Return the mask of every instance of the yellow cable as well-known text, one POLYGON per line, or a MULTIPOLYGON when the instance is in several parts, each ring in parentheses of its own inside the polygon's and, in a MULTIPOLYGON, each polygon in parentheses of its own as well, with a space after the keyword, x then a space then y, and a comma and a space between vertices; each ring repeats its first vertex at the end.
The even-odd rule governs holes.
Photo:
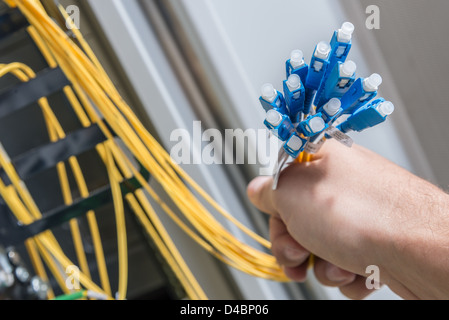
MULTIPOLYGON (((206 299, 205 294, 188 268, 184 260, 177 250, 167 232, 152 208, 142 190, 137 190, 135 193, 143 208, 150 220, 145 219, 145 215, 142 215, 140 211, 141 209, 133 194, 129 194, 125 197, 134 210, 136 215, 155 242, 160 243, 155 238, 151 225, 154 225, 161 238, 164 242, 166 247, 170 249, 170 254, 173 255, 173 259, 164 255, 174 271, 180 282, 184 284, 186 291, 191 299, 206 299)), ((128 164, 122 153, 119 152, 119 149, 112 141, 109 146, 113 155, 125 178, 129 180, 132 176, 132 173, 128 164)), ((164 246, 158 245, 160 250, 164 250, 164 246)), ((100 150, 100 154, 104 155, 103 150, 100 150)))
MULTIPOLYGON (((111 293, 108 274, 104 257, 103 249, 98 229, 98 226, 95 215, 93 211, 89 211, 87 214, 88 222, 92 236, 97 259, 97 263, 99 270, 102 285, 106 292, 111 293)), ((87 128, 91 124, 84 112, 75 95, 70 87, 65 87, 64 92, 69 100, 83 126, 87 128)), ((47 46, 43 43, 42 39, 33 27, 29 27, 28 30, 30 34, 40 49, 50 66, 51 67, 56 67, 57 65, 52 55, 47 46)), ((79 189, 83 198, 88 196, 87 186, 85 184, 83 179, 77 179, 79 189)), ((81 177, 81 173, 79 167, 75 167, 75 176, 81 177)))
MULTIPOLYGON (((103 247, 95 214, 93 211, 89 211, 86 215, 93 242, 97 265, 103 289, 111 296, 111 291, 108 273, 104 255, 103 247)), ((74 110, 83 127, 89 127, 91 123, 84 111, 72 89, 67 85, 63 90, 74 110)), ((50 51, 34 28, 31 26, 27 28, 28 32, 40 50, 50 67, 54 68, 58 66, 50 51)), ((75 176, 82 197, 88 197, 89 193, 81 173, 79 166, 78 167, 75 162, 73 167, 76 172, 75 176)))
MULTIPOLYGON (((45 282, 49 284, 49 278, 48 277, 44 266, 40 256, 34 239, 30 239, 25 242, 25 246, 27 250, 29 256, 34 270, 35 270, 37 276, 38 276, 45 282)), ((52 300, 55 296, 53 290, 50 285, 48 287, 47 294, 47 298, 52 300)))
POLYGON ((175 253, 179 254, 176 249, 170 248, 170 250, 167 246, 167 241, 164 241, 150 222, 147 218, 143 210, 140 206, 136 199, 129 194, 126 197, 126 199, 132 208, 139 220, 153 240, 162 255, 167 261, 171 266, 174 266, 173 271, 181 282, 186 291, 189 298, 193 300, 206 300, 207 298, 203 291, 199 286, 196 280, 191 274, 188 275, 182 274, 182 270, 180 269, 178 264, 179 260, 177 260, 174 256, 175 253))
MULTIPOLYGON (((59 123, 53 113, 46 98, 41 98, 38 102, 44 114, 44 117, 47 125, 50 141, 55 142, 66 137, 59 123)), ((82 270, 90 277, 89 269, 77 220, 73 218, 69 223, 76 253, 82 270)), ((70 187, 64 163, 57 163, 57 171, 65 204, 69 205, 73 203, 70 187)), ((35 73, 26 65, 17 63, 3 68, 4 70, 8 70, 12 68, 11 72, 18 76, 21 81, 26 82, 36 77, 35 73)), ((74 158, 71 158, 72 170, 78 170, 75 175, 77 182, 81 180, 84 181, 79 170, 79 166, 74 158)))
POLYGON ((118 179, 113 157, 109 148, 110 141, 105 142, 106 156, 106 164, 112 192, 113 196, 113 200, 116 217, 117 238, 118 244, 119 270, 119 277, 118 300, 125 300, 126 298, 128 275, 128 260, 126 231, 124 207, 122 194, 119 180, 118 179))
POLYGON ((14 8, 16 7, 16 5, 13 0, 4 0, 9 7, 14 8))
MULTIPOLYGON (((12 212, 18 214, 19 221, 28 224, 34 220, 29 216, 25 216, 24 214, 27 210, 19 200, 16 192, 13 187, 5 187, 2 181, 0 184, 0 192, 2 196, 7 203, 12 212)), ((39 250, 47 265, 50 269, 56 280, 61 288, 65 293, 69 293, 69 291, 65 285, 64 279, 62 278, 61 273, 57 266, 51 258, 47 251, 45 250, 37 244, 39 250)))
MULTIPOLYGON (((149 219, 144 220, 145 215, 142 215, 140 207, 132 194, 127 195, 126 199, 134 210, 133 210, 143 225, 155 242, 159 243, 154 234, 152 224, 164 243, 157 245, 163 251, 164 245, 170 250, 170 254, 173 256, 174 264, 172 258, 167 258, 167 253, 163 254, 173 268, 174 271, 181 283, 183 283, 186 290, 191 299, 199 299, 203 300, 207 299, 206 295, 199 285, 165 229, 142 190, 138 190, 134 193, 138 199, 144 211, 149 219), (193 291, 188 288, 192 287, 193 291)), ((125 178, 129 179, 133 176, 130 167, 132 167, 122 153, 116 144, 111 142, 110 147, 112 153, 125 178)))
MULTIPOLYGON (((30 258, 33 267, 37 275, 45 282, 49 283, 48 277, 36 247, 34 240, 30 239, 25 242, 25 246, 30 258)), ((13 69, 11 72, 20 80, 24 82, 28 81, 28 77, 19 69, 13 69)), ((53 299, 54 295, 52 288, 49 287, 48 292, 48 299, 53 299)), ((6 65, 0 64, 0 68, 4 68, 6 65)))
MULTIPOLYGON (((163 188, 177 208, 187 220, 191 227, 182 222, 168 205, 164 203, 132 165, 126 164, 139 181, 166 213, 173 219, 196 241, 220 260, 249 274, 278 281, 286 281, 286 278, 273 256, 252 247, 237 239, 222 226, 194 193, 191 188, 217 212, 233 223, 249 236, 267 248, 271 247, 270 243, 244 226, 221 207, 178 166, 171 160, 169 155, 145 129, 132 111, 121 98, 92 52, 87 50, 87 43, 80 41, 89 58, 50 20, 42 10, 32 2, 25 0, 15 0, 41 37, 52 54, 71 82, 91 122, 97 123, 107 137, 111 139, 109 131, 89 101, 93 102, 107 123, 124 142, 126 146, 136 158, 163 188)), ((108 148, 109 158, 114 158, 117 163, 129 160, 112 141, 108 148)), ((118 180, 118 173, 113 174, 108 170, 111 178, 118 180)), ((109 160, 109 167, 114 168, 113 163, 109 160)), ((172 267, 179 268, 173 263, 172 267)), ((80 32, 78 38, 82 39, 80 32)))
MULTIPOLYGON (((34 218, 40 218, 41 216, 39 210, 35 204, 31 197, 12 166, 10 162, 6 161, 2 154, 0 161, 2 168, 3 166, 13 184, 18 191, 21 196, 21 198, 25 200, 29 211, 31 211, 34 218)), ((45 251, 40 250, 41 253, 46 261, 58 282, 62 290, 66 289, 62 280, 61 279, 61 275, 58 269, 54 264, 45 251)), ((31 76, 33 76, 33 71, 26 66, 22 64, 15 63, 2 68, 0 71, 0 77, 14 69, 20 68, 25 71, 31 76)), ((50 237, 47 241, 52 243, 54 248, 61 250, 55 239, 50 237)), ((45 98, 40 100, 41 103, 45 101, 45 98)), ((27 223, 31 223, 32 220, 28 220, 27 223)), ((47 117, 49 114, 47 111, 47 117)))
MULTIPOLYGON (((61 248, 56 243, 50 232, 45 232, 35 237, 36 243, 47 264, 53 272, 56 279, 60 283, 62 291, 68 291, 64 283, 62 283, 62 279, 57 276, 61 274, 53 259, 49 258, 49 251, 51 254, 65 270, 68 267, 74 265, 63 253, 61 248)), ((0 178, 0 194, 16 217, 17 217, 20 222, 26 225, 31 223, 35 220, 32 215, 21 201, 13 186, 6 187, 0 178)), ((104 291, 96 285, 85 275, 81 271, 80 276, 80 281, 87 289, 106 295, 104 291)), ((3 158, 3 154, 0 153, 0 162, 6 162, 3 158)))

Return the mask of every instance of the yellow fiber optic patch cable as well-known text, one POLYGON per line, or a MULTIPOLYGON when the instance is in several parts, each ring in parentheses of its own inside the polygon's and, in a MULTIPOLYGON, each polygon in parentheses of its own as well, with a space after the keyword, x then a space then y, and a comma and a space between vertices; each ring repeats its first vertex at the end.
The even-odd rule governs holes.
MULTIPOLYGON (((123 231, 124 223, 122 212, 122 196, 117 184, 126 176, 134 175, 149 195, 172 220, 202 247, 218 259, 231 266, 251 275, 277 281, 289 281, 272 255, 248 245, 235 237, 218 222, 212 212, 206 209, 203 201, 211 206, 215 212, 222 215, 249 236, 267 249, 271 247, 271 243, 243 225, 227 212, 172 160, 167 152, 146 129, 119 94, 78 30, 73 30, 81 46, 82 50, 51 20, 37 1, 25 0, 10 0, 10 4, 17 5, 30 22, 29 32, 51 66, 60 66, 74 88, 67 87, 64 91, 82 124, 86 127, 93 123, 98 125, 108 139, 102 147, 97 149, 107 168, 114 194, 114 202, 119 240, 119 254, 125 252, 126 242, 123 231), (186 218, 185 223, 170 206, 162 201, 160 197, 150 186, 115 142, 105 123, 110 126, 132 154, 162 187, 178 210, 186 218), (99 114, 90 102, 95 104, 99 114)), ((144 193, 140 190, 126 196, 127 201, 151 238, 156 242, 159 249, 186 290, 189 297, 193 299, 207 299, 154 212, 144 193)), ((23 218, 27 215, 40 219, 32 202, 16 182, 13 187, 18 191, 17 200, 11 191, 0 188, 2 196, 8 197, 11 204, 16 206, 15 214, 23 218)), ((68 260, 50 235, 46 233, 35 240, 40 251, 48 250, 55 259, 64 266, 68 260)), ((65 133, 56 124, 57 120, 46 107, 44 115, 51 125, 52 134, 60 137, 65 133)), ((124 298, 126 290, 126 279, 123 275, 119 281, 119 297, 124 298)), ((99 292, 93 283, 83 274, 83 284, 87 289, 99 292)), ((125 263, 121 262, 122 270, 126 270, 125 263)), ((13 173, 10 167, 8 175, 13 173)))
MULTIPOLYGON (((190 280, 187 281, 188 285, 186 285, 187 289, 191 287, 195 287, 195 290, 188 290, 189 296, 195 299, 205 299, 206 297, 192 276, 190 274, 190 280)), ((22 80, 25 81, 27 80, 23 74, 18 68, 26 69, 27 67, 23 65, 19 64, 15 64, 7 68, 13 70, 17 73, 22 76, 22 80)), ((146 208, 149 208, 149 203, 145 206, 145 199, 143 193, 138 195, 140 200, 146 208)), ((55 279, 56 278, 59 284, 63 285, 63 280, 59 273, 55 275, 55 279)), ((121 266, 126 265, 126 255, 121 254, 121 266)), ((127 275, 126 273, 126 269, 122 270, 120 278, 126 280, 127 275)), ((46 251, 43 254, 46 261, 51 261, 46 251)), ((99 152, 104 158, 105 152, 99 145, 99 152)), ((53 272, 57 272, 57 268, 54 266, 50 266, 50 268, 53 272)), ((123 245, 126 241, 121 240, 121 244, 122 252, 124 251, 123 249, 124 245, 123 245)), ((123 169, 123 161, 117 158, 117 162, 121 164, 123 169)), ((129 178, 130 176, 130 170, 124 170, 129 178)), ((129 194, 127 200, 133 200, 133 197, 129 194)), ((175 251, 174 245, 171 245, 171 252, 175 251)), ((119 222, 117 226, 123 226, 123 223, 119 222)), ((176 261, 180 262, 179 253, 176 261)), ((118 154, 116 148, 113 153, 118 154)), ((121 288, 126 288, 126 285, 122 285, 121 288)), ((124 295, 122 292, 121 296, 122 300, 124 295)), ((28 73, 31 73, 33 71, 28 70, 28 73)), ((67 290, 63 287, 64 291, 67 292, 67 290)), ((165 235, 165 239, 167 242, 167 238, 165 235)), ((162 228, 159 226, 159 231, 162 228)), ((124 289, 120 290, 123 292, 124 289)), ((185 269, 185 262, 184 267, 185 269)), ((167 255, 164 256, 167 257, 167 255)))
MULTIPOLYGON (((46 98, 41 98, 38 102, 44 114, 45 121, 47 126, 50 138, 52 142, 65 138, 65 134, 50 107, 46 98)), ((89 270, 77 221, 75 218, 70 221, 70 227, 77 256, 82 270, 90 277, 89 270)), ((30 79, 35 78, 35 73, 26 65, 19 63, 14 63, 7 66, 3 66, 3 72, 0 76, 9 70, 23 82, 26 82, 30 79)), ((71 192, 64 163, 58 163, 57 169, 65 204, 69 206, 72 202, 71 192)), ((88 196, 87 186, 76 158, 72 157, 69 161, 77 183, 80 190, 81 196, 86 197, 88 196)), ((104 279, 104 268, 102 269, 101 263, 104 259, 101 241, 95 241, 94 245, 99 265, 100 276, 104 279), (98 258, 98 251, 103 258, 101 259, 98 258)), ((93 239, 99 239, 99 233, 94 214, 93 212, 88 212, 89 222, 93 239)), ((107 282, 103 281, 106 285, 104 287, 106 292, 110 293, 109 281, 106 274, 107 282)), ((34 261, 32 265, 37 265, 34 261)), ((35 254, 29 254, 35 257, 35 254)))
MULTIPOLYGON (((217 242, 214 237, 218 238, 210 228, 220 228, 214 219, 215 224, 202 225, 197 222, 203 222, 208 213, 205 209, 187 188, 180 193, 171 191, 175 187, 169 179, 174 178, 170 171, 160 172, 156 170, 151 170, 152 160, 153 156, 142 142, 152 138, 126 105, 119 97, 115 90, 107 93, 114 101, 108 101, 108 97, 100 90, 111 91, 111 87, 103 85, 108 82, 102 81, 100 73, 95 71, 93 66, 80 50, 76 48, 64 34, 58 33, 57 27, 50 22, 48 26, 53 31, 51 34, 47 33, 47 39, 55 44, 54 51, 58 50, 63 59, 69 59, 72 63, 72 71, 76 77, 80 80, 81 84, 95 102, 108 122, 125 142, 139 161, 143 163, 156 179, 163 185, 165 190, 177 204, 179 208, 196 228, 219 248, 232 259, 237 255, 242 254, 241 243, 229 250, 229 247, 223 246, 223 241, 217 242), (70 57, 67 54, 68 48, 63 52, 58 46, 61 42, 66 42, 72 50, 70 57), (125 120, 112 103, 116 103, 121 112, 127 117, 125 120), (81 62, 74 61, 73 56, 79 56, 81 62), (192 216, 192 214, 201 212, 201 216, 192 216), (179 194, 188 196, 180 199, 179 194), (187 197, 189 204, 184 201, 187 197), (59 41, 57 46, 55 41, 59 41), (95 88, 99 89, 95 93, 95 88), (88 74, 93 71, 92 75, 88 74)), ((171 159, 163 159, 159 166, 170 167, 179 173, 181 169, 172 163, 171 159)), ((257 261, 264 263, 269 262, 273 268, 279 270, 279 266, 275 263, 274 259, 266 260, 263 257, 257 261)), ((27 4, 29 9, 39 16, 39 12, 29 3, 25 1, 20 1, 27 4)), ((168 156, 165 151, 155 155, 163 158, 168 156)), ((193 181, 192 186, 204 195, 204 193, 193 181)), ((232 243, 234 239, 233 236, 228 234, 225 238, 232 243)), ((219 207, 215 202, 205 198, 216 207, 219 207)), ((280 272, 282 280, 287 280, 280 270, 280 272)), ((261 237, 255 236, 258 241, 261 237)), ((175 180, 178 187, 179 183, 175 180)), ((249 257, 252 258, 250 253, 249 257)))
MULTIPOLYGON (((95 214, 92 210, 86 214, 87 218, 95 253, 97 265, 101 283, 104 290, 111 296, 111 289, 101 239, 95 214)), ((81 105, 71 87, 67 86, 63 88, 64 93, 69 101, 75 112, 83 127, 89 127, 91 124, 83 110, 81 105)), ((47 47, 34 28, 31 26, 27 28, 28 32, 38 47, 51 68, 56 68, 57 64, 47 47)), ((75 165, 72 169, 75 173, 75 177, 82 197, 85 198, 89 196, 89 192, 81 172, 79 165, 75 165)))

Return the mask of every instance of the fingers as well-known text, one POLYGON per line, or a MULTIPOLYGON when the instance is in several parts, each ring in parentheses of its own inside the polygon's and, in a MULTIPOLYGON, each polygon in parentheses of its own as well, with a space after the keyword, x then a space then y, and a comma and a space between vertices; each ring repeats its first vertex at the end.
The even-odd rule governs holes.
POLYGON ((331 287, 338 287, 342 293, 344 295, 350 299, 355 300, 360 300, 365 298, 373 292, 373 290, 366 287, 366 278, 340 268, 333 264, 324 260, 316 258, 314 268, 314 272, 317 279, 323 285, 331 287))
POLYGON ((316 257, 314 267, 314 272, 316 277, 319 282, 326 286, 335 287, 339 287, 347 285, 355 281, 356 277, 356 274, 349 272, 338 267, 331 263, 321 259, 317 258, 316 257))
POLYGON ((356 300, 361 300, 365 298, 374 292, 374 290, 372 289, 368 289, 366 285, 366 278, 361 276, 357 275, 354 281, 344 286, 340 286, 339 288, 342 294, 349 298, 349 299, 356 300))
MULTIPOLYGON (((283 269, 287 277, 293 281, 299 282, 303 282, 307 279, 308 263, 310 253, 295 240, 290 235, 284 222, 278 217, 272 216, 270 219, 270 237, 272 244, 272 252, 283 269)), ((365 282, 366 278, 340 268, 331 263, 319 258, 315 258, 314 272, 317 279, 322 285, 333 287, 338 287, 343 294, 349 298, 355 300, 359 300, 363 299, 373 292, 373 290, 368 289, 365 282)))
POLYGON ((308 260, 310 253, 305 249, 290 236, 284 223, 278 217, 270 217, 270 236, 272 244, 272 252, 281 266, 282 266, 287 277, 296 282, 304 282, 307 277, 308 260))
POLYGON ((253 205, 261 211, 272 215, 276 215, 278 214, 273 202, 273 192, 272 187, 273 179, 270 177, 263 176, 254 179, 248 186, 247 191, 248 196, 253 205))
POLYGON ((306 262, 301 265, 296 267, 284 267, 283 269, 286 276, 293 281, 300 283, 302 283, 306 281, 307 277, 308 266, 308 262, 306 262))
POLYGON ((272 252, 281 266, 283 266, 286 276, 292 280, 298 282, 304 282, 307 276, 308 260, 310 253, 300 245, 297 241, 292 238, 283 222, 279 217, 278 213, 273 201, 272 178, 268 177, 258 177, 250 183, 247 190, 250 201, 261 211, 273 215, 270 219, 270 237, 272 244, 272 252))
POLYGON ((310 254, 307 250, 302 247, 299 243, 294 240, 288 232, 286 226, 280 219, 275 217, 270 217, 270 236, 272 244, 272 250, 273 254, 277 259, 280 264, 287 267, 296 267, 300 265, 305 262, 308 258, 310 254))

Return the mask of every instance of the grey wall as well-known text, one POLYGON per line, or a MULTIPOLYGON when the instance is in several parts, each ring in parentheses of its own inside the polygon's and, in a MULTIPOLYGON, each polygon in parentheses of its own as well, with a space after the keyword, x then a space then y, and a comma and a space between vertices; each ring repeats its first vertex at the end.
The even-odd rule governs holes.
POLYGON ((364 0, 360 1, 364 7, 376 3, 380 9, 381 24, 380 29, 372 32, 382 53, 385 58, 398 91, 405 105, 408 114, 413 124, 439 185, 447 189, 449 185, 449 171, 447 167, 449 160, 449 144, 447 140, 449 136, 449 127, 446 123, 449 119, 449 83, 448 79, 449 69, 448 57, 449 43, 448 39, 449 25, 449 1, 441 0, 431 0, 427 1, 413 0, 379 1, 364 0))

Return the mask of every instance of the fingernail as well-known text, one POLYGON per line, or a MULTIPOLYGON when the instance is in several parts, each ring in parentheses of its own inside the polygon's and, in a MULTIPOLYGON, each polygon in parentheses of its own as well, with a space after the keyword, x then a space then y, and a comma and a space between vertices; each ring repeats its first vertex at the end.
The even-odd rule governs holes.
POLYGON ((354 280, 355 280, 356 275, 350 272, 344 270, 332 264, 328 263, 325 268, 325 272, 326 276, 330 281, 335 282, 350 282, 354 280))
POLYGON ((286 257, 286 258, 292 261, 296 261, 301 262, 306 259, 306 258, 309 254, 308 252, 304 250, 299 250, 291 247, 287 247, 284 249, 284 253, 286 257))

